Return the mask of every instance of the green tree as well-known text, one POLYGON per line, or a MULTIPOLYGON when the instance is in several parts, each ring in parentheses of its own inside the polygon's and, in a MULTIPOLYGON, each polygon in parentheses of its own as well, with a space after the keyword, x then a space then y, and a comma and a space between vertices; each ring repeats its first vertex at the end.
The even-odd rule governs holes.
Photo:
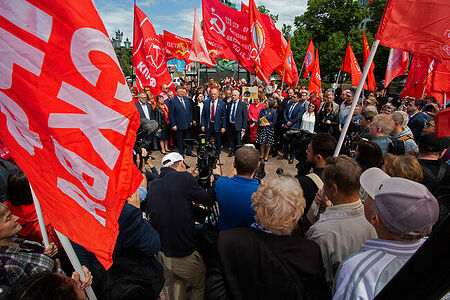
POLYGON ((131 68, 132 62, 132 49, 127 49, 123 47, 119 49, 115 49, 116 54, 123 73, 124 73, 125 76, 131 76, 132 74, 132 66, 131 68))
POLYGON ((258 8, 259 13, 269 15, 270 17, 273 21, 275 24, 278 21, 279 15, 270 14, 270 10, 263 5, 260 5, 256 8, 258 8))
POLYGON ((283 24, 282 27, 281 33, 286 40, 290 39, 292 35, 291 30, 292 32, 292 25, 283 24))

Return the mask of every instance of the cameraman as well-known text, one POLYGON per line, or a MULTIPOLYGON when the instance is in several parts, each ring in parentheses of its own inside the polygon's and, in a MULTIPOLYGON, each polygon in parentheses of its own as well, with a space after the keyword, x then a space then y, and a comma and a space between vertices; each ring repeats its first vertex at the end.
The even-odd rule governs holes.
POLYGON ((196 240, 195 224, 192 204, 193 202, 209 206, 214 205, 214 197, 201 187, 193 176, 195 169, 187 173, 183 157, 178 153, 170 153, 163 157, 160 176, 151 182, 147 196, 147 201, 149 209, 149 217, 152 225, 160 235, 161 243, 161 250, 158 254, 158 260, 165 266, 166 282, 163 290, 164 298, 173 299, 185 299, 185 291, 188 283, 192 286, 191 299, 203 299, 205 284, 206 269, 201 255, 195 250, 196 240))
POLYGON ((243 146, 236 151, 234 165, 235 169, 226 177, 219 177, 215 183, 215 194, 219 207, 220 214, 218 226, 220 230, 225 230, 237 227, 249 227, 254 221, 255 212, 252 207, 251 195, 258 189, 258 180, 253 178, 256 171, 260 165, 259 153, 253 146, 243 146))

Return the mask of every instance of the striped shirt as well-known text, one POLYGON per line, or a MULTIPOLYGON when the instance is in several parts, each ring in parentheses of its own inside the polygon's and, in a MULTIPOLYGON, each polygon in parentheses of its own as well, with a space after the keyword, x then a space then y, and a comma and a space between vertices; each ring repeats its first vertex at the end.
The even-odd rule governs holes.
POLYGON ((349 256, 345 259, 338 270, 334 286, 334 294, 333 299, 373 299, 402 267, 407 261, 417 250, 425 240, 424 239, 410 243, 397 241, 377 239, 368 239, 362 246, 359 252, 349 256))

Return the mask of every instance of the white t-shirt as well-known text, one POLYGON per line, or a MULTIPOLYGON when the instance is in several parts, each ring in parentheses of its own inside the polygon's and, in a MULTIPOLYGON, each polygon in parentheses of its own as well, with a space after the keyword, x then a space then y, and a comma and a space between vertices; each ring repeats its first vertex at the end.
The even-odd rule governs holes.
POLYGON ((302 117, 302 119, 300 129, 307 131, 311 133, 314 133, 315 117, 315 113, 312 113, 311 115, 307 112, 305 112, 302 117))

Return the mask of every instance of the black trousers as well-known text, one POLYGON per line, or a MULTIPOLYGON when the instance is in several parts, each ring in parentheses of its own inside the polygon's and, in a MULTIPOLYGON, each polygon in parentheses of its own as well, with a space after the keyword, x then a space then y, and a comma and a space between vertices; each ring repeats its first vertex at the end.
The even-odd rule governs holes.
POLYGON ((228 126, 228 133, 229 141, 231 149, 231 153, 236 153, 236 147, 241 145, 242 144, 241 137, 241 131, 236 130, 234 124, 228 124, 231 126, 228 126))

